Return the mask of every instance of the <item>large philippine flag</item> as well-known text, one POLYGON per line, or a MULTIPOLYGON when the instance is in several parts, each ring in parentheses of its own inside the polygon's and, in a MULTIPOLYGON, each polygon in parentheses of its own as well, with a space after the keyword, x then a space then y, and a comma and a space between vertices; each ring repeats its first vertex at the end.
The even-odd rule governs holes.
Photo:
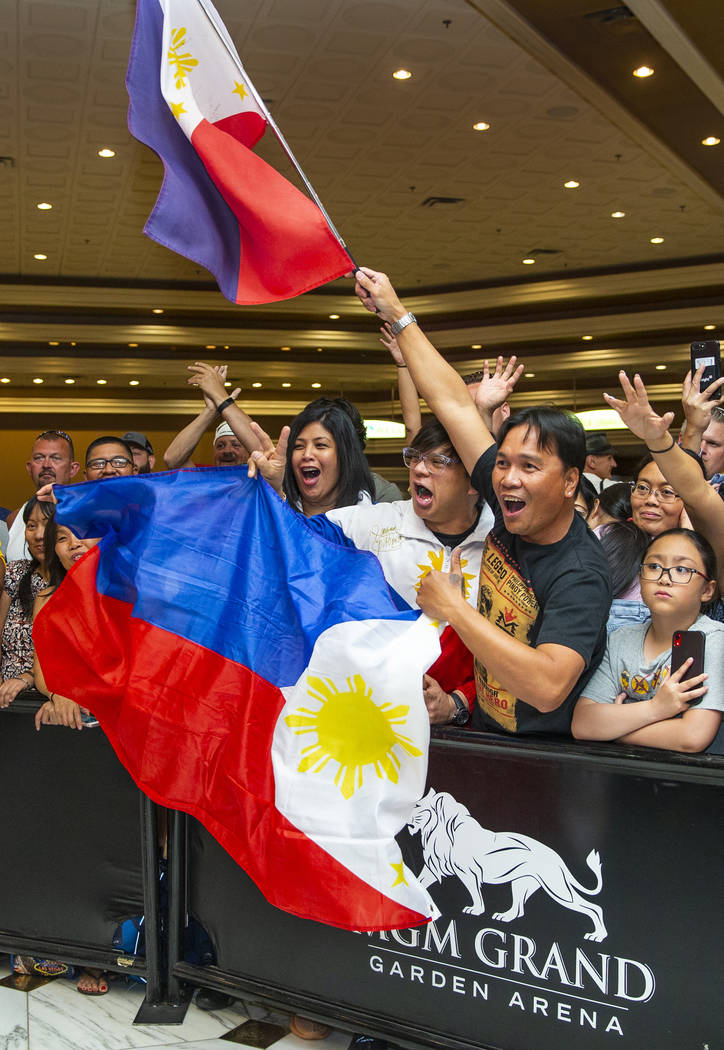
POLYGON ((114 479, 58 489, 58 520, 82 535, 104 537, 69 572, 56 593, 36 617, 33 637, 48 688, 90 708, 139 787, 158 803, 195 815, 255 881, 270 902, 296 915, 354 930, 406 928, 436 915, 434 903, 404 862, 395 835, 404 827, 424 790, 429 726, 421 688, 423 671, 440 655, 436 628, 390 592, 374 555, 321 538, 263 482, 249 479, 244 466, 114 479))
POLYGON ((209 0, 138 0, 136 22, 126 81, 130 99, 128 125, 132 134, 159 154, 166 170, 161 191, 144 231, 151 238, 207 268, 216 277, 221 293, 233 302, 244 304, 264 303, 290 298, 341 276, 354 268, 350 257, 329 228, 318 206, 251 150, 268 126, 262 110, 255 102, 230 37, 209 0))

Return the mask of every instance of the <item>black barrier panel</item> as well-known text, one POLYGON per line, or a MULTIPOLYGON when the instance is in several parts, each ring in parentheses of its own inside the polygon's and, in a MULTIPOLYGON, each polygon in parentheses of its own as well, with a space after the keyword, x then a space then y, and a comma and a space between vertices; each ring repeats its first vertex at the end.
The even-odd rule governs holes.
POLYGON ((32 716, 37 705, 17 700, 0 716, 0 791, 4 812, 0 842, 0 937, 7 951, 13 936, 42 943, 57 941, 111 951, 115 927, 125 919, 143 914, 139 792, 98 727, 77 731, 49 725, 36 732, 32 716))
POLYGON ((724 1010, 720 989, 721 944, 724 940, 721 893, 724 841, 720 834, 724 772, 702 760, 631 758, 606 748, 583 751, 574 747, 478 743, 437 741, 430 752, 429 794, 417 809, 414 832, 401 835, 411 868, 429 876, 430 890, 443 915, 427 928, 383 934, 352 934, 292 917, 268 905, 253 884, 202 828, 191 821, 189 864, 191 910, 213 936, 220 971, 241 983, 251 981, 281 1002, 309 995, 317 1014, 363 1021, 409 1045, 451 1045, 526 1050, 595 1050, 615 1046, 669 1050, 721 1046, 724 1010))

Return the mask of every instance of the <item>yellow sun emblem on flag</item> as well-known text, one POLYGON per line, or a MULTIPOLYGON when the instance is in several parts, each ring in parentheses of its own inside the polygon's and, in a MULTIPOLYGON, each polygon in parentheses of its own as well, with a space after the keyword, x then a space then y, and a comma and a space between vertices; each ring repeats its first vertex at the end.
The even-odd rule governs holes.
POLYGON ((372 698, 372 692, 360 674, 346 679, 347 689, 340 692, 333 680, 308 676, 308 695, 322 705, 315 711, 303 707, 284 719, 297 735, 316 733, 316 741, 304 748, 298 772, 319 772, 331 761, 338 765, 334 780, 344 798, 349 799, 357 788, 362 786, 365 767, 372 766, 377 777, 397 784, 401 762, 394 750, 398 747, 412 757, 420 757, 422 753, 409 738, 397 732, 393 726, 404 725, 409 711, 409 705, 376 704, 372 698))
MULTIPOLYGON (((417 566, 420 572, 415 589, 417 591, 422 581, 425 577, 432 569, 442 571, 444 566, 445 554, 444 548, 441 548, 437 551, 429 550, 427 554, 430 564, 418 564, 417 566)), ((474 574, 464 572, 465 566, 469 563, 467 559, 461 558, 461 566, 464 584, 464 595, 467 600, 470 593, 470 583, 475 579, 474 574)))
POLYGON ((190 52, 181 52, 179 48, 186 47, 186 27, 180 27, 171 29, 171 42, 172 46, 168 51, 167 55, 169 63, 174 71, 174 80, 176 89, 179 90, 186 86, 186 77, 198 64, 198 60, 193 57, 190 52))

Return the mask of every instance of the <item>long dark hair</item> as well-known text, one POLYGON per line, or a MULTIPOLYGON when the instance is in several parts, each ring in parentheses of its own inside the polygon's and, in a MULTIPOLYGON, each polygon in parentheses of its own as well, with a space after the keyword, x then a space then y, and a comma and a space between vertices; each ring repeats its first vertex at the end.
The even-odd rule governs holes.
POLYGON ((58 532, 57 518, 53 515, 46 524, 46 530, 44 536, 44 551, 46 572, 48 577, 47 591, 51 593, 59 586, 66 574, 66 570, 63 566, 55 551, 58 532))
POLYGON ((336 402, 325 399, 309 403, 291 423, 284 482, 284 490, 288 500, 295 507, 301 506, 302 497, 292 467, 292 456, 295 444, 302 430, 311 423, 320 423, 335 440, 339 475, 336 493, 335 507, 351 506, 358 502, 360 492, 367 492, 373 499, 375 490, 370 470, 360 444, 360 439, 349 414, 336 402))
MULTIPOLYGON (((18 585, 18 601, 24 617, 31 619, 34 600, 32 589, 32 577, 40 565, 39 560, 33 556, 18 585)), ((34 508, 38 505, 47 519, 46 524, 46 530, 54 519, 55 505, 51 502, 38 500, 36 496, 32 496, 27 502, 23 510, 23 520, 26 525, 34 508)))
POLYGON ((632 521, 619 521, 607 526, 601 537, 601 543, 609 564, 613 597, 617 598, 631 587, 638 575, 641 562, 652 539, 632 521))
POLYGON ((627 482, 618 482, 601 489, 597 496, 599 508, 611 517, 619 521, 625 520, 631 517, 631 488, 627 482))

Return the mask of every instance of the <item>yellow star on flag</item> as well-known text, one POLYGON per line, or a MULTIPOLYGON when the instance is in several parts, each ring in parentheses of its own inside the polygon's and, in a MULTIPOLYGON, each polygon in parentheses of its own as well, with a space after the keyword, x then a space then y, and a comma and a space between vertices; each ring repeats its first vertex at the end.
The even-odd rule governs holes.
POLYGON ((231 93, 237 93, 242 100, 247 96, 247 92, 243 83, 235 82, 235 87, 231 93))
POLYGON ((181 114, 187 112, 184 107, 183 102, 176 102, 178 103, 171 102, 169 104, 174 117, 174 118, 178 120, 181 114))
POLYGON ((404 876, 404 862, 401 861, 399 864, 390 864, 397 877, 395 881, 393 882, 392 887, 394 887, 401 884, 408 885, 408 884, 404 876))

